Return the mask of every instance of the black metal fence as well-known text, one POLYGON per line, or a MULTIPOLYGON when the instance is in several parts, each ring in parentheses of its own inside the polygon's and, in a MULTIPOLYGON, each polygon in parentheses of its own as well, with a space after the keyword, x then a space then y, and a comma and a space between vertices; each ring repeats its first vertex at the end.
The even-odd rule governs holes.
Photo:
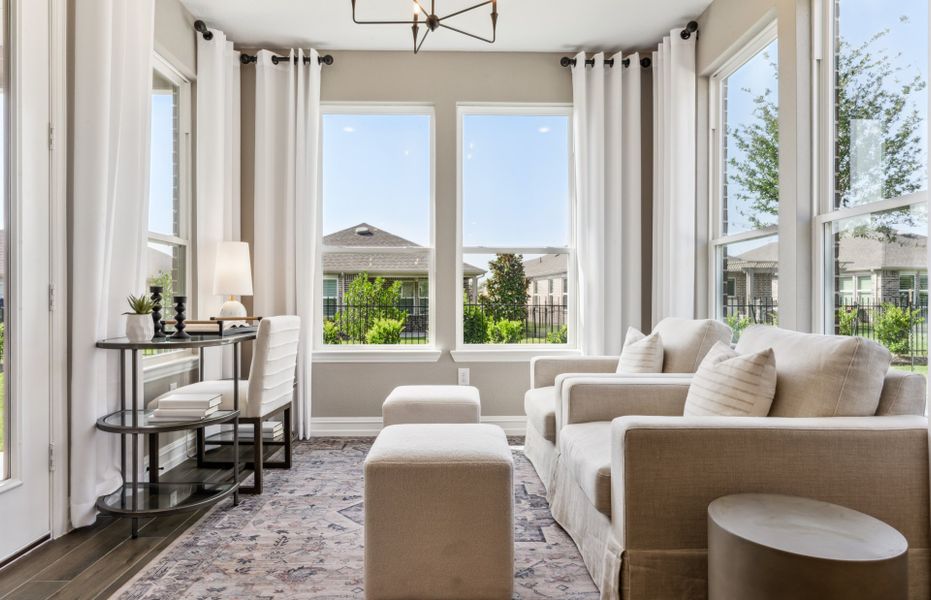
POLYGON ((723 307, 723 320, 733 328, 739 330, 750 324, 778 325, 778 302, 773 298, 757 298, 749 302, 742 302, 726 301, 723 307))
POLYGON ((415 305, 403 302, 398 304, 386 305, 370 304, 366 305, 354 304, 326 303, 324 307, 324 342, 328 344, 364 344, 368 343, 411 344, 426 344, 429 339, 429 311, 426 305, 415 305), (386 336, 383 329, 379 332, 379 327, 385 327, 378 322, 385 319, 402 322, 401 330, 396 340, 392 338, 391 331, 386 336))
POLYGON ((879 302, 866 297, 857 300, 845 299, 835 308, 835 333, 843 335, 855 335, 876 341, 886 346, 896 357, 895 362, 916 365, 927 365, 928 351, 928 302, 916 303, 908 298, 879 302))
POLYGON ((464 307, 464 340, 467 344, 490 343, 566 343, 568 328, 568 307, 564 304, 512 304, 466 303, 464 307), (504 331, 500 321, 511 321, 521 324, 509 339, 505 339, 510 331, 504 331))

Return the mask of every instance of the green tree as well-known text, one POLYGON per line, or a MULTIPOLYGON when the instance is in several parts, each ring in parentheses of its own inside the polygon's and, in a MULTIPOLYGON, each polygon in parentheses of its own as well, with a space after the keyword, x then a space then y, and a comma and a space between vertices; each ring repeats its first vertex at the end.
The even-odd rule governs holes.
POLYGON ((907 355, 911 352, 910 335, 914 327, 924 322, 919 308, 900 307, 890 303, 885 303, 875 320, 874 329, 878 341, 888 348, 894 355, 907 355))
MULTIPOLYGON (((835 164, 835 187, 838 206, 847 206, 854 202, 859 191, 851 187, 851 132, 853 122, 862 119, 878 120, 882 135, 882 161, 876 160, 876 173, 871 179, 879 183, 884 198, 896 197, 920 190, 923 186, 925 169, 921 135, 922 117, 915 103, 915 95, 927 86, 913 65, 903 64, 902 55, 892 55, 880 42, 892 32, 886 28, 859 45, 840 39, 835 62, 836 87, 835 164)), ((778 111, 775 93, 768 89, 753 99, 755 120, 727 130, 742 154, 728 159, 733 194, 746 207, 740 212, 755 228, 770 224, 778 211, 778 111)), ((894 224, 913 224, 910 212, 903 210, 875 215, 873 226, 853 235, 879 235, 886 239, 895 238, 894 224)), ((770 65, 776 74, 776 63, 770 65)))
POLYGON ((390 283, 380 277, 369 279, 367 273, 360 273, 350 284, 344 296, 343 307, 334 317, 334 321, 338 324, 339 328, 352 342, 365 343, 367 333, 378 319, 389 319, 404 322, 407 317, 407 312, 399 308, 402 282, 398 281, 390 283))
POLYGON ((529 282, 525 274, 522 254, 497 254, 495 259, 489 263, 491 274, 487 283, 485 294, 482 298, 482 303, 486 306, 488 314, 495 320, 515 320, 523 322, 527 317, 527 304, 529 300, 529 294, 527 290, 529 282))

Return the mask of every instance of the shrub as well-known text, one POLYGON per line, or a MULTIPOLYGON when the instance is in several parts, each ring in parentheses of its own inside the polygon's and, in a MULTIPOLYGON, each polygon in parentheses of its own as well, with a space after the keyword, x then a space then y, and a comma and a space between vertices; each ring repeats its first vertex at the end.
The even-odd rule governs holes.
POLYGON ((903 308, 890 303, 882 304, 882 309, 875 319, 874 326, 874 331, 879 342, 888 348, 894 355, 906 355, 910 352, 909 340, 912 327, 923 322, 918 308, 903 308))
POLYGON ((738 341, 743 330, 747 328, 751 323, 750 319, 747 315, 732 314, 725 317, 726 324, 731 328, 733 334, 733 341, 738 341))
POLYGON ((328 345, 341 344, 341 334, 338 325, 332 320, 326 320, 323 324, 323 335, 324 343, 328 345))
POLYGON ((488 325, 484 310, 480 307, 466 303, 464 307, 463 320, 463 330, 464 342, 467 344, 482 344, 486 342, 487 331, 488 325))
POLYGON ((407 312, 399 308, 400 296, 402 283, 398 281, 390 283, 380 277, 370 280, 367 273, 362 273, 353 279, 345 293, 343 301, 344 306, 335 317, 346 337, 353 342, 361 342, 366 339, 367 333, 378 319, 402 320, 406 318, 407 312))
POLYGON ((850 336, 854 334, 857 318, 857 308, 839 308, 836 314, 838 333, 841 335, 850 336))
POLYGON ((401 334, 404 329, 404 318, 400 319, 377 318, 373 323, 370 329, 366 333, 365 338, 366 344, 399 344, 401 340, 401 334))
POLYGON ((567 343, 568 338, 567 325, 562 325, 559 330, 550 332, 546 336, 546 343, 551 344, 563 344, 567 343))
POLYGON ((496 344, 512 344, 519 343, 523 336, 523 322, 515 320, 502 319, 496 322, 492 321, 488 323, 487 330, 487 338, 488 342, 496 344))

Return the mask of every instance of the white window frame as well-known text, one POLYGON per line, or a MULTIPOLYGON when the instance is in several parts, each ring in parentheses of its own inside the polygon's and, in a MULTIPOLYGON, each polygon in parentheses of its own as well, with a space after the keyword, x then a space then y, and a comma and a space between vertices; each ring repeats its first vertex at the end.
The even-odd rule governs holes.
MULTIPOLYGON (((147 230, 146 249, 149 242, 182 248, 184 257, 184 291, 188 298, 190 312, 196 312, 197 298, 193 283, 194 245, 192 241, 192 218, 193 213, 192 184, 192 126, 193 98, 190 80, 162 56, 154 51, 152 69, 173 84, 179 88, 178 116, 179 122, 178 157, 179 197, 179 235, 168 235, 147 230)), ((154 377, 170 363, 178 361, 190 362, 196 358, 196 353, 188 350, 176 350, 143 357, 143 368, 147 377, 154 377)), ((171 318, 171 298, 165 298, 162 303, 166 320, 171 318)))
POLYGON ((576 204, 573 167, 574 155, 572 140, 572 105, 567 103, 457 103, 457 121, 456 154, 457 158, 456 291, 456 349, 450 353, 456 362, 524 362, 533 357, 550 354, 577 354, 577 310, 574 224, 576 212, 576 204), (559 116, 568 117, 567 139, 568 157, 566 168, 569 174, 569 221, 567 225, 569 233, 569 244, 565 247, 515 247, 463 246, 463 161, 462 150, 464 117, 472 115, 506 115, 559 116), (568 254, 568 278, 569 283, 567 316, 568 334, 566 344, 464 344, 463 303, 464 286, 463 261, 466 254, 568 254))
MULTIPOLYGON (((377 248, 378 252, 402 254, 427 251, 429 257, 428 278, 428 340, 426 344, 373 345, 324 345, 322 327, 317 327, 313 333, 314 352, 313 361, 324 363, 352 363, 437 362, 442 352, 436 347, 436 220, 436 117, 434 105, 430 103, 348 102, 322 102, 321 107, 321 128, 324 115, 338 114, 379 115, 419 115, 429 117, 430 128, 429 141, 429 205, 428 210, 429 246, 393 247, 377 248)), ((324 246, 322 220, 318 218, 317 229, 314 242, 318 250, 314 294, 321 299, 323 290, 323 256, 327 253, 371 254, 373 249, 364 247, 340 247, 324 246)), ((322 186, 323 150, 321 145, 318 167, 320 174, 318 189, 322 210, 322 186)))
MULTIPOLYGON (((834 43, 835 25, 834 0, 816 0, 813 4, 813 27, 814 71, 813 100, 815 124, 813 146, 817 157, 814 162, 814 193, 815 215, 812 232, 814 253, 812 274, 813 290, 822 290, 812 298, 813 331, 832 334, 835 326, 833 244, 833 227, 835 223, 847 219, 923 204, 928 208, 928 191, 920 191, 897 197, 840 209, 834 207, 835 177, 834 169, 835 149, 834 101, 835 97, 834 74, 834 43)), ((858 278, 854 276, 854 299, 859 295, 858 278)))
POLYGON ((724 306, 724 287, 726 275, 721 268, 724 253, 728 245, 779 235, 778 224, 755 230, 724 235, 723 222, 725 159, 723 152, 725 119, 724 114, 724 81, 778 39, 778 22, 774 19, 714 72, 709 79, 709 198, 709 234, 708 257, 710 285, 708 292, 708 306, 712 307, 711 319, 722 320, 724 306))

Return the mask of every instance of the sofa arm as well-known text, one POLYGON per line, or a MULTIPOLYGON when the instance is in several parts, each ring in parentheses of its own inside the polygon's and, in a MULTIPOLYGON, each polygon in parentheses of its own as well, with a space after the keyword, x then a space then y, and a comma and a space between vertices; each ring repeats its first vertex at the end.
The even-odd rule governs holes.
POLYGON ((618 417, 632 415, 682 416, 689 386, 693 377, 689 375, 659 375, 648 376, 616 375, 612 377, 570 376, 561 381, 561 389, 556 408, 557 430, 568 424, 598 421, 610 421, 618 417))
POLYGON ((616 370, 619 358, 616 356, 558 357, 536 357, 531 360, 531 389, 555 385, 556 376, 563 373, 612 373, 616 370))
POLYGON ((905 535, 911 548, 929 548, 929 435, 927 418, 914 416, 900 417, 755 418, 743 417, 632 417, 617 418, 612 425, 611 487, 612 525, 623 548, 630 550, 706 549, 707 545, 707 505, 716 498, 729 494, 752 492, 804 496, 853 508, 886 522, 905 535))

